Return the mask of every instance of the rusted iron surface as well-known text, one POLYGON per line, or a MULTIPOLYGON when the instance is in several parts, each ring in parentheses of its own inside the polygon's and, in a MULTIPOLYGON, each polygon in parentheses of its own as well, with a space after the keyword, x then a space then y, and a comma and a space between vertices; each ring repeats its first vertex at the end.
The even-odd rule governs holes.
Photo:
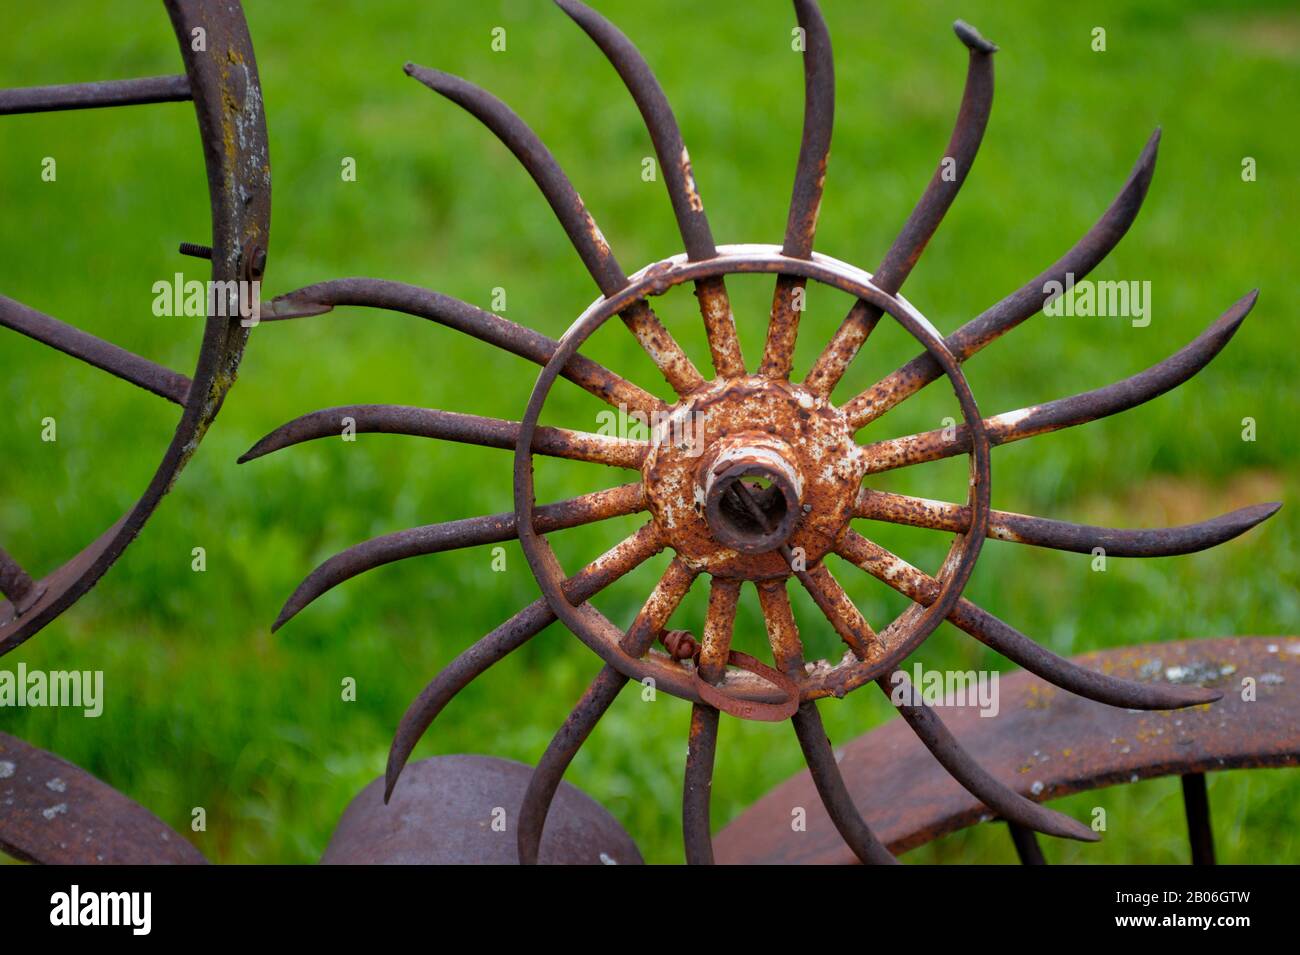
MULTIPOLYGON (((192 98, 206 167, 212 223, 210 280, 233 289, 236 282, 260 280, 265 267, 270 223, 270 166, 261 90, 252 46, 239 0, 164 0, 187 72, 182 76, 0 93, 1 112, 99 107, 192 98), (201 28, 206 34, 206 50, 194 51, 191 37, 201 28)), ((88 591, 134 539, 193 454, 234 381, 248 333, 237 308, 209 306, 195 371, 187 377, 9 299, 0 300, 0 323, 182 405, 184 410, 160 463, 142 496, 124 516, 73 558, 38 580, 39 597, 18 609, 8 601, 0 602, 0 655, 7 653, 44 627, 88 591)))
MULTIPOLYGON (((1300 636, 1202 639, 1136 646, 1083 655, 1072 661, 1088 669, 1153 685, 1204 686, 1224 692, 1220 702, 1176 711, 1138 712, 1103 705, 1061 690, 1027 672, 1004 674, 1000 681, 1000 707, 997 717, 982 718, 974 707, 952 707, 943 716, 949 731, 985 771, 1024 797, 1041 803, 1073 793, 1150 778, 1233 769, 1300 765, 1300 697, 1294 689, 1300 679, 1300 636), (1244 677, 1253 678, 1256 698, 1248 703, 1240 691, 1244 677)), ((858 809, 892 852, 901 853, 990 817, 989 809, 952 779, 900 718, 843 745, 839 766, 858 809)), ((721 863, 850 863, 855 861, 819 804, 811 778, 805 772, 782 784, 749 808, 715 837, 715 853, 721 863), (807 810, 807 831, 791 832, 791 807, 807 810)))
POLYGON ((44 864, 94 865, 99 864, 204 864, 208 860, 186 839, 145 808, 72 763, 9 734, 0 732, 0 850, 19 860, 44 864))
MULTIPOLYGON (((384 780, 377 779, 362 790, 347 808, 321 860, 323 864, 382 864, 405 865, 472 864, 514 864, 518 861, 516 843, 520 803, 532 773, 531 767, 512 761, 482 756, 450 755, 413 762, 386 805, 383 798, 384 780)), ((556 792, 549 822, 540 849, 540 862, 552 864, 617 865, 641 864, 643 860, 636 845, 613 816, 572 784, 562 783, 556 792)))

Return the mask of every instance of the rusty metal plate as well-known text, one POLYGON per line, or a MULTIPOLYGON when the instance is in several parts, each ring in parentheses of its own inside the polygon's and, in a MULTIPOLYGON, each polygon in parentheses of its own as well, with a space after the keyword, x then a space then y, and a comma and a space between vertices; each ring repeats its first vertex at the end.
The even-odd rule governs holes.
MULTIPOLYGON (((1083 791, 1160 776, 1242 768, 1294 766, 1300 762, 1300 636, 1221 638, 1147 645, 1081 655, 1074 662, 1109 675, 1151 683, 1167 682, 1215 687, 1225 693, 1220 701, 1174 711, 1138 711, 1111 707, 1071 694, 1023 671, 1000 677, 1000 715, 982 719, 972 707, 946 709, 942 718, 963 746, 983 767, 1021 795, 1040 802, 1083 791), (1241 687, 1246 676, 1255 679, 1255 702, 1243 701, 1241 687)), ((900 853, 981 821, 989 811, 947 774, 902 719, 895 719, 843 746, 839 767, 859 811, 891 852, 900 853)), ((721 863, 850 864, 856 861, 824 810, 807 771, 773 789, 715 836, 716 859, 721 863), (790 811, 797 806, 807 811, 807 831, 792 832, 790 811)))
POLYGON ((0 731, 0 850, 20 860, 45 864, 204 864, 208 860, 186 839, 145 808, 72 763, 0 731))
MULTIPOLYGON (((409 763, 388 804, 384 804, 384 779, 377 779, 360 792, 346 810, 321 860, 324 864, 518 864, 516 821, 533 768, 524 764, 487 756, 449 755, 409 763)), ((643 860, 635 844, 611 814, 574 786, 562 783, 550 811, 540 853, 543 864, 641 864, 643 860)))

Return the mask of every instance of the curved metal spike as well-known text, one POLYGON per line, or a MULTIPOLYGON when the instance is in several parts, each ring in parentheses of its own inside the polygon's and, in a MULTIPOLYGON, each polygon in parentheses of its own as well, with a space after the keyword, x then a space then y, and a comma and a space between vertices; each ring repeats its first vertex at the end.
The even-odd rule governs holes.
MULTIPOLYGON (((521 864, 536 864, 545 821, 555 793, 569 764, 624 685, 628 678, 609 665, 605 665, 549 744, 531 778, 519 812, 518 846, 521 864)), ((693 582, 697 573, 675 557, 620 642, 620 649, 629 656, 639 658, 647 653, 693 582)))
MULTIPOLYGON (((1188 380, 1208 364, 1228 343, 1257 300, 1259 290, 1254 290, 1239 300, 1193 341, 1159 363, 1135 375, 1099 389, 986 418, 984 424, 990 443, 995 446, 1092 421, 1129 409, 1161 395, 1188 380)), ((943 429, 877 442, 863 447, 866 475, 969 452, 969 433, 964 423, 951 431, 943 429)))
MULTIPOLYGON (((321 595, 354 576, 395 561, 467 547, 515 539, 517 533, 514 511, 417 527, 376 537, 347 549, 323 562, 299 585, 281 610, 272 626, 273 633, 321 595)), ((635 513, 644 509, 644 486, 636 482, 535 508, 535 524, 541 533, 578 526, 607 518, 635 513)))
MULTIPOLYGON (((803 60, 805 84, 805 102, 802 138, 782 251, 785 255, 805 259, 811 256, 823 192, 834 121, 834 72, 833 53, 828 29, 815 0, 794 0, 797 19, 804 38, 803 60)), ((804 279, 791 276, 778 276, 766 342, 758 374, 773 378, 788 378, 792 364, 801 310, 795 307, 796 296, 805 284, 804 279)))
MULTIPOLYGON (((1137 683, 1108 676, 1079 666, 1057 656, 965 598, 960 598, 947 619, 954 625, 1022 667, 1061 688, 1099 702, 1132 709, 1174 709, 1213 702, 1223 696, 1221 692, 1200 687, 1137 683)), ((842 537, 835 552, 922 606, 929 606, 940 591, 940 582, 851 530, 842 537)))
MULTIPOLYGON (((1189 554, 1211 548, 1239 536, 1273 515, 1281 506, 1280 501, 1247 506, 1205 521, 1173 527, 1146 529, 1120 529, 1085 525, 1003 511, 991 511, 987 534, 989 538, 1077 553, 1090 553, 1097 547, 1103 548, 1109 557, 1159 557, 1189 554)), ((967 506, 862 488, 855 509, 855 517, 964 534, 969 526, 970 514, 967 506)))
MULTIPOLYGON (((957 119, 942 159, 919 201, 873 275, 873 283, 892 295, 896 293, 906 280, 961 188, 979 150, 991 110, 994 88, 993 54, 998 49, 969 25, 958 19, 953 30, 969 51, 968 71, 957 119)), ((803 384, 815 394, 828 397, 883 314, 877 307, 858 301, 812 367, 803 384)))
POLYGON ((533 772, 521 803, 517 836, 520 865, 536 865, 546 817, 557 790, 570 763, 625 684, 628 678, 610 666, 605 665, 551 740, 533 772))
MULTIPOLYGON (((275 321, 319 315, 336 306, 370 307, 398 311, 429 320, 463 333, 543 366, 547 364, 558 347, 556 340, 462 301, 421 287, 397 282, 363 278, 346 278, 311 285, 278 297, 263 308, 262 321, 275 321)), ((560 374, 614 407, 623 406, 650 416, 667 408, 661 400, 588 358, 575 354, 560 374)))
POLYGON ((874 835, 854 804, 839 769, 815 703, 811 701, 802 704, 792 721, 812 779, 829 816, 848 846, 864 864, 898 864, 897 860, 874 835))
MULTIPOLYGON (((631 94, 647 126, 663 175, 687 255, 690 260, 710 259, 716 255, 716 247, 679 127, 668 100, 648 64, 637 48, 614 24, 578 0, 555 0, 558 6, 586 32, 607 57, 631 94)), ((704 319, 714 367, 720 376, 735 377, 746 373, 724 280, 719 277, 696 282, 696 292, 704 319)))
MULTIPOLYGON (((544 599, 538 599, 479 640, 452 660, 409 706, 402 718, 390 748, 386 770, 385 803, 389 797, 414 748, 440 713, 460 691, 494 664, 524 644, 557 619, 544 599)), ((562 583, 564 596, 576 605, 585 602, 662 550, 664 545, 652 521, 562 583)))
POLYGON ((683 836, 687 863, 693 865, 714 865, 711 831, 710 804, 719 722, 719 711, 711 706, 695 702, 692 706, 688 745, 688 751, 683 786, 683 836))
POLYGON ((1098 834, 1073 818, 1033 802, 1006 786, 981 766, 960 744, 912 685, 905 672, 896 669, 891 676, 878 678, 877 682, 917 736, 948 773, 973 795, 1001 817, 1045 834, 1088 842, 1099 841, 1098 834))
MULTIPOLYGON (((1109 254, 1127 232, 1143 203, 1153 174, 1161 131, 1156 127, 1122 189, 1102 216, 1074 246, 1052 266, 945 338, 945 343, 958 361, 964 361, 1002 335, 1039 311, 1052 296, 1048 289, 1052 282, 1065 283, 1069 274, 1080 280, 1109 254)), ((859 429, 942 375, 942 371, 928 353, 923 353, 845 404, 843 409, 853 426, 859 429)))
MULTIPOLYGON (((289 421, 264 437, 238 459, 239 464, 303 442, 343 434, 345 423, 350 422, 353 433, 383 433, 431 438, 504 449, 514 450, 518 437, 519 424, 512 421, 418 407, 379 404, 344 406, 320 410, 289 421)), ((636 470, 640 469, 649 450, 648 442, 551 427, 538 427, 532 447, 534 453, 636 470)))
MULTIPOLYGON (((563 170, 535 133, 505 103, 473 84, 449 74, 407 63, 405 73, 473 114, 510 149, 538 185, 603 295, 610 296, 624 288, 629 281, 601 232, 563 170)), ((678 394, 686 394, 701 387, 705 381, 645 301, 640 300, 620 315, 678 394)))

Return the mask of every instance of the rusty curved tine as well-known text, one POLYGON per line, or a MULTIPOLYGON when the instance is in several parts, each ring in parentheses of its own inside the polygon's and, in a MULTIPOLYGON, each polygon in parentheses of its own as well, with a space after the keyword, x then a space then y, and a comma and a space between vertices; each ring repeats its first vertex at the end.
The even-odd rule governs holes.
MULTIPOLYGON (((686 858, 689 864, 714 864, 710 818, 710 802, 720 711, 705 703, 694 703, 692 708, 687 757, 683 789, 683 830, 686 858)), ((697 662, 700 679, 715 685, 722 679, 729 656, 740 589, 740 580, 713 577, 711 581, 706 621, 697 662)))
MULTIPOLYGON (((1213 702, 1223 695, 1218 691, 1202 687, 1136 683, 1086 669, 1057 656, 965 598, 960 598, 947 619, 954 625, 1018 665, 1063 689, 1108 705, 1136 709, 1173 709, 1213 702)), ((844 535, 836 549, 836 553, 922 606, 929 606, 940 592, 939 582, 873 542, 850 530, 844 535)))
MULTIPOLYGON (((597 723, 611 705, 628 678, 612 667, 605 665, 552 739, 533 773, 523 798, 519 815, 518 843, 520 864, 536 864, 546 818, 555 793, 568 766, 597 723)), ((620 641, 620 649, 631 657, 640 658, 646 654, 695 579, 696 572, 675 557, 620 641)))
POLYGON ((49 86, 13 88, 0 90, 0 115, 85 109, 184 101, 193 99, 188 76, 174 75, 49 86))
MULTIPOLYGON (((834 121, 834 72, 833 53, 828 29, 815 0, 794 0, 797 18, 805 40, 803 55, 805 98, 803 130, 782 252, 787 256, 803 259, 811 257, 823 192, 834 121)), ((806 283, 803 278, 778 275, 763 356, 758 374, 771 378, 789 378, 801 314, 798 299, 806 283)))
MULTIPOLYGON (((1053 295, 1049 290, 1052 282, 1064 284, 1071 274, 1076 281, 1085 276, 1110 253, 1127 232, 1142 206, 1154 171, 1160 134, 1158 127, 1150 137, 1124 186, 1102 216, 1068 252, 1049 268, 945 338, 945 343, 958 361, 965 361, 999 337, 1038 312, 1053 295)), ((942 370, 927 352, 920 355, 844 404, 843 409, 854 428, 859 429, 942 375, 942 370)))
MULTIPOLYGON (((493 665, 523 645, 557 619, 544 599, 539 598, 459 654, 425 688, 404 713, 390 749, 386 771, 385 797, 387 801, 414 748, 441 712, 461 690, 493 665)), ((561 584, 566 598, 576 604, 585 602, 662 550, 664 545, 655 526, 651 521, 561 584)))
MULTIPOLYGON (((241 464, 281 449, 315 439, 340 436, 348 424, 355 433, 382 433, 415 436, 514 450, 518 437, 519 424, 512 421, 418 407, 391 405, 351 405, 320 410, 287 422, 264 437, 238 459, 241 464)), ((649 442, 552 427, 538 427, 532 448, 534 453, 636 470, 640 469, 649 450, 649 442)))
MULTIPOLYGON (((1099 546, 1111 557, 1157 557, 1183 555, 1211 548, 1239 536, 1275 514, 1282 505, 1279 501, 1244 507, 1205 521, 1173 527, 1146 529, 1121 529, 1084 525, 1003 511, 991 511, 987 534, 988 538, 1077 553, 1090 553, 1099 546)), ((969 528, 970 512, 967 506, 864 488, 860 490, 854 517, 963 534, 969 528)))
MULTIPOLYGON (((586 32, 608 58, 634 99, 650 134, 688 258, 693 261, 714 258, 716 247, 677 121, 662 88, 639 50, 614 24, 578 0, 556 0, 558 6, 586 32)), ((714 368, 719 376, 738 377, 746 372, 723 277, 716 277, 696 282, 696 291, 705 325, 714 368)))
MULTIPOLYGON (((557 161, 532 130, 500 100, 475 85, 449 74, 408 63, 404 71, 427 87, 459 105, 477 118, 514 154, 539 187, 603 295, 610 296, 624 288, 629 281, 588 210, 557 161)), ((637 302, 620 315, 674 390, 683 395, 702 387, 704 379, 644 299, 637 302)))
MULTIPOLYGON (((1194 340, 1164 360, 1137 374, 1099 389, 986 418, 984 424, 990 443, 995 446, 1086 423, 1129 409, 1161 395, 1188 380, 1208 364, 1226 345, 1255 304, 1259 293, 1256 289, 1240 299, 1194 340)), ((867 475, 966 453, 970 450, 969 431, 963 423, 951 431, 941 429, 877 442, 863 447, 867 475)))
MULTIPOLYGON (((275 321, 313 316, 336 306, 370 307, 398 311, 436 322, 543 366, 548 362, 558 346, 557 341, 536 331, 454 298, 417 286, 397 282, 364 278, 346 278, 314 284, 280 296, 263 308, 262 321, 275 321)), ((614 407, 622 406, 650 415, 667 407, 661 400, 588 358, 575 354, 560 374, 614 407)))
POLYGON ((710 802, 719 724, 719 711, 708 704, 694 703, 692 707, 687 756, 683 787, 683 832, 686 861, 692 865, 713 865, 714 861, 711 833, 710 802))
MULTIPOLYGON (((993 54, 998 47, 982 37, 976 29, 958 19, 954 25, 954 32, 970 52, 964 92, 954 128, 942 159, 919 201, 873 276, 873 282, 889 294, 895 294, 906 280, 961 188, 977 155, 991 111, 994 88, 993 54)), ((881 310, 860 300, 854 306, 814 364, 803 384, 813 393, 825 397, 830 395, 881 317, 881 310)))
POLYGON ((1046 861, 1033 830, 1009 821, 1007 825, 1018 857, 1022 865, 1047 865, 1046 861))
MULTIPOLYGON (((810 701, 802 703, 791 720, 817 791, 834 825, 852 851, 864 864, 894 864, 898 861, 876 838, 854 805, 841 775, 815 703, 810 701)), ((777 669, 797 682, 806 677, 802 645, 784 580, 756 582, 761 609, 777 669)))
POLYGON ((811 777, 830 818, 847 845, 864 864, 898 864, 897 860, 874 835, 854 804, 841 774, 815 702, 807 701, 802 704, 792 720, 811 777))
POLYGON ((896 670, 890 675, 881 677, 876 681, 919 739, 949 774, 969 792, 1004 819, 1045 834, 1090 842, 1099 841, 1098 834, 1073 818, 1033 802, 1010 789, 981 766, 960 744, 930 707, 925 704, 903 670, 896 670))
POLYGON ((0 295, 0 325, 11 329, 175 403, 184 406, 188 398, 191 382, 188 377, 151 361, 71 325, 40 312, 10 298, 0 295))
MULTIPOLYGON (((283 607, 272 626, 273 633, 322 594, 357 575, 395 561, 478 545, 515 539, 517 535, 514 511, 411 528, 376 537, 349 548, 323 562, 299 585, 283 607)), ((640 512, 645 508, 643 484, 635 482, 538 507, 533 518, 540 533, 574 527, 613 517, 640 512)))
POLYGON ((1192 865, 1215 865, 1216 861, 1205 774, 1201 773, 1181 775, 1181 780, 1186 820, 1188 825, 1192 865))
POLYGON ((816 604, 858 660, 864 660, 873 655, 873 645, 879 647, 879 638, 837 581, 823 563, 819 563, 809 570, 797 572, 796 575, 816 604))

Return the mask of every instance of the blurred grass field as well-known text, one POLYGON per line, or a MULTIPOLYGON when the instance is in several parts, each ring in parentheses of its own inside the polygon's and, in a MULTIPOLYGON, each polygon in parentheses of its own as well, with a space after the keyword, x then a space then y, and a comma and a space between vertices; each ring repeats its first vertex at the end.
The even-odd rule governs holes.
MULTIPOLYGON (((1137 372, 1182 346, 1250 288, 1262 289, 1258 306, 1223 354, 1184 387, 1117 417, 995 451, 993 506, 1087 523, 1148 527, 1203 519, 1261 499, 1288 502, 1268 524, 1210 553, 1148 561, 1113 559, 1101 574, 1084 557, 990 542, 966 594, 1057 653, 1228 634, 1296 634, 1299 604, 1296 343, 1300 11, 1289 3, 822 2, 836 48, 837 120, 817 249, 869 269, 877 263, 941 156, 960 96, 967 58, 950 27, 961 16, 999 44, 995 106, 978 163, 904 292, 946 333, 1054 262, 1111 202, 1154 126, 1165 130, 1152 189, 1134 228, 1092 278, 1151 281, 1153 320, 1143 329, 1117 318, 1034 318, 971 360, 965 370, 986 415, 1089 389, 1137 372), (1242 157, 1256 159, 1258 181, 1242 182, 1242 157), (1095 26, 1107 29, 1107 51, 1090 49, 1095 26), (1257 441, 1241 440, 1245 417, 1256 419, 1257 441)), ((86 767, 187 833, 192 806, 206 807, 208 826, 194 841, 214 861, 300 862, 318 859, 347 800, 382 771, 391 734, 408 702, 455 654, 538 594, 517 544, 496 574, 488 547, 405 561, 341 585, 272 637, 268 626, 297 583, 323 559, 360 540, 399 528, 510 509, 510 453, 388 436, 311 443, 241 466, 234 459, 278 423, 338 403, 396 402, 518 419, 537 372, 524 361, 410 316, 343 309, 330 316, 255 328, 235 389, 199 452, 135 544, 85 600, 4 661, 6 667, 104 669, 107 703, 99 720, 57 710, 0 710, 0 727, 86 767), (194 546, 207 549, 207 572, 191 572, 194 546), (356 678, 357 702, 340 700, 343 678, 356 678)), ((353 274, 418 283, 488 308, 493 287, 507 289, 507 317, 558 337, 596 292, 527 174, 476 121, 403 75, 406 60, 464 75, 510 102, 560 158, 628 271, 680 251, 664 187, 640 178, 651 144, 632 102, 594 45, 551 3, 378 0, 308 4, 247 0, 269 119, 274 185, 273 238, 264 295, 353 274), (506 52, 489 48, 494 26, 507 28, 506 52), (356 158, 357 181, 341 181, 342 158, 356 158)), ((153 317, 151 285, 176 273, 207 277, 174 248, 210 234, 203 168, 190 104, 4 118, 0 125, 0 292, 180 370, 191 371, 201 330, 194 319, 153 317), (39 178, 45 156, 57 158, 57 182, 39 178)), ((799 140, 803 86, 789 3, 600 2, 642 49, 674 104, 718 242, 780 242, 799 140)), ((174 407, 8 332, 0 337, 0 542, 32 571, 48 572, 113 522, 144 489, 177 420, 174 407), (44 416, 58 420, 58 443, 39 440, 44 416)), ((0 87, 175 73, 180 64, 162 4, 78 1, 31 12, 6 0, 15 29, 1 42, 0 87)), ((566 777, 609 807, 654 862, 681 860, 680 789, 689 707, 624 693, 566 777)), ((533 762, 597 668, 594 656, 556 625, 459 696, 416 753, 479 752, 533 762)), ((1212 775, 1209 785, 1221 862, 1300 862, 1300 777, 1295 769, 1212 775)), ((1187 852, 1176 779, 1079 795, 1056 805, 1082 818, 1101 804, 1111 821, 1103 844, 1050 843, 1051 862, 1178 862, 1187 852)), ((724 722, 714 792, 715 829, 803 764, 788 727, 724 722)), ((908 855, 907 862, 1015 861, 1004 831, 984 825, 908 855)), ((884 322, 835 395, 843 401, 915 353, 903 331, 884 322)), ((1006 668, 1006 662, 945 624, 915 656, 927 667, 1006 668)), ((843 742, 891 717, 886 700, 866 691, 821 707, 832 739, 843 742)), ((873 486, 952 500, 964 498, 961 461, 890 473, 873 486)), ((596 336, 589 353, 662 394, 666 385, 616 322, 596 336)), ((625 480, 594 465, 539 462, 538 499, 570 496, 625 480)), ((935 427, 956 405, 940 385, 873 425, 871 439, 935 427)), ((731 283, 743 345, 752 364, 761 350, 771 279, 731 283)), ((844 314, 841 297, 811 294, 795 366, 805 370, 844 314)), ((922 568, 935 570, 949 541, 943 534, 873 525, 863 528, 922 568)), ((634 526, 630 518, 552 536, 572 570, 634 526)), ((600 405, 573 387, 557 385, 546 420, 594 430, 600 405)), ((708 357, 688 294, 665 302, 663 318, 702 368, 708 357)), ((846 569, 838 575, 871 621, 885 621, 903 605, 876 583, 846 569)), ((646 568, 596 601, 616 622, 629 623, 654 578, 646 568)), ((748 590, 737 628, 742 649, 762 646, 756 601, 748 590)), ((698 585, 673 622, 699 629, 706 591, 698 585)), ((828 627, 807 625, 809 652, 839 654, 828 627)))

